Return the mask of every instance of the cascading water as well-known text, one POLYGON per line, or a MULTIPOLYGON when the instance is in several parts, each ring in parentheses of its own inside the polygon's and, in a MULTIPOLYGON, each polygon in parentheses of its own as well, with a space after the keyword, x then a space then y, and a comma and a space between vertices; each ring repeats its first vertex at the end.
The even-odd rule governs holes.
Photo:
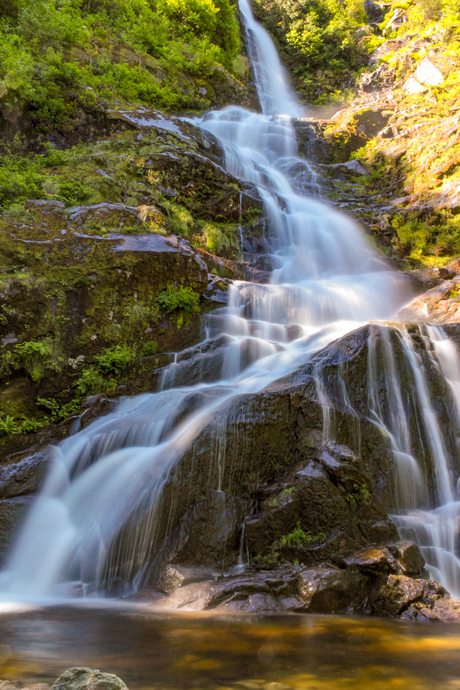
MULTIPOLYGON (((289 86, 271 38, 254 20, 247 0, 239 0, 263 114, 255 114, 233 106, 210 114, 194 124, 216 135, 224 150, 226 167, 234 176, 257 185, 264 202, 269 228, 267 241, 275 265, 269 285, 238 282, 231 287, 222 330, 227 340, 221 380, 218 384, 202 383, 193 387, 180 387, 181 362, 174 365, 174 375, 163 377, 163 391, 121 401, 116 409, 57 447, 49 476, 18 537, 1 580, 4 596, 38 597, 62 594, 64 583, 79 581, 85 595, 113 590, 113 579, 124 581, 124 594, 137 590, 143 582, 157 543, 158 515, 161 493, 173 467, 214 413, 236 395, 257 392, 306 361, 327 344, 366 321, 391 318, 400 306, 397 275, 390 271, 368 245, 359 227, 350 219, 318 201, 295 193, 289 171, 302 165, 310 175, 309 165, 296 157, 296 140, 290 117, 303 113, 289 86), (191 394, 195 397, 193 411, 184 415, 191 394), (294 324, 297 328, 294 340, 287 332, 294 324), (119 538, 125 531, 130 538, 119 538)), ((405 507, 416 508, 422 494, 404 422, 396 413, 387 425, 394 455, 410 466, 403 484, 413 483, 410 503, 405 507)), ((452 480, 433 411, 427 406, 424 418, 432 451, 439 459, 439 504, 452 501, 452 480)), ((445 553, 454 554, 453 533, 444 540, 444 518, 431 511, 431 522, 425 521, 429 550, 442 542, 445 553)), ((453 363, 442 335, 432 334, 445 375, 457 392, 458 366, 453 363)), ((384 426, 377 393, 369 391, 375 424, 384 426)), ((411 513, 398 517, 401 528, 418 518, 411 513)), ((423 373, 418 374, 416 395, 425 396, 423 373)), ((407 344, 407 354, 416 372, 415 354, 407 344)), ((388 387, 393 383, 390 363, 388 387)), ((212 489, 221 490, 219 478, 212 489)), ((221 462, 219 448, 215 460, 221 462)))

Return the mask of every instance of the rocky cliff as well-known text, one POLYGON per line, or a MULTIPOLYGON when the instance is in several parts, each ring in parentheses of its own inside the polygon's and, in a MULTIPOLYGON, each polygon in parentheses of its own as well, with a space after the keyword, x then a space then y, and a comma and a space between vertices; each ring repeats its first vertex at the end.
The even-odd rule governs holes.
MULTIPOLYGON (((427 9, 415 3, 402 10, 392 6, 347 7, 353 22, 348 26, 338 7, 318 4, 315 22, 320 22, 322 53, 308 52, 308 13, 302 2, 292 10, 283 2, 256 2, 255 10, 272 30, 305 97, 339 100, 357 85, 353 100, 329 119, 306 117, 295 122, 300 152, 309 160, 312 174, 306 179, 303 166, 295 182, 302 190, 321 194, 363 222, 383 254, 409 273, 408 282, 420 296, 399 315, 406 325, 368 325, 335 342, 298 370, 258 394, 239 396, 213 414, 178 462, 166 484, 143 588, 167 606, 232 611, 296 611, 369 613, 435 620, 459 619, 458 606, 442 587, 426 578, 423 558, 414 543, 400 539, 391 515, 400 508, 400 479, 385 424, 391 428, 391 403, 384 368, 375 381, 382 398, 383 426, 376 425, 368 385, 371 363, 391 342, 399 380, 406 391, 416 386, 404 337, 428 373, 429 388, 448 452, 456 458, 453 404, 421 322, 450 324, 446 332, 457 343, 460 273, 456 232, 456 26, 446 9, 423 22, 427 9), (240 560, 249 564, 245 574, 232 571, 240 560), (222 490, 210 489, 220 475, 222 490), (274 21, 282 11, 284 24, 274 21)), ((0 395, 0 548, 5 555, 16 526, 41 485, 49 458, 47 447, 112 409, 119 397, 174 384, 216 383, 220 378, 226 339, 217 332, 231 279, 267 282, 271 268, 264 207, 257 190, 224 171, 222 150, 216 139, 185 118, 165 113, 162 99, 113 93, 92 110, 75 95, 75 112, 64 120, 44 119, 43 102, 31 92, 14 110, 11 106, 13 68, 9 69, 0 92, 4 132, 18 135, 12 145, 5 143, 0 164, 0 336, 2 340, 0 395), (203 316, 213 311, 217 325, 201 345, 203 316)), ((238 77, 238 41, 220 37, 208 63, 205 84, 186 56, 169 63, 158 47, 144 53, 129 27, 124 29, 126 45, 113 44, 114 25, 92 18, 92 38, 82 46, 61 44, 61 71, 75 63, 86 76, 99 77, 104 64, 112 75, 124 70, 163 84, 174 71, 173 89, 185 97, 173 106, 182 111, 238 102, 249 105, 254 94, 243 70, 238 77)), ((436 470, 423 433, 416 431, 416 451, 423 459, 424 501, 429 507, 435 493, 436 470)), ((203 404, 204 394, 186 396, 171 429, 203 404)), ((414 430, 423 428, 423 409, 409 396, 403 406, 414 430)), ((116 595, 127 564, 120 560, 117 572, 107 573, 106 589, 116 595)), ((58 81, 56 99, 62 106, 70 83, 58 81)), ((25 19, 12 1, 11 20, 24 27, 25 19)), ((130 538, 130 523, 112 546, 130 538)), ((2 43, 4 71, 9 53, 2 43)))

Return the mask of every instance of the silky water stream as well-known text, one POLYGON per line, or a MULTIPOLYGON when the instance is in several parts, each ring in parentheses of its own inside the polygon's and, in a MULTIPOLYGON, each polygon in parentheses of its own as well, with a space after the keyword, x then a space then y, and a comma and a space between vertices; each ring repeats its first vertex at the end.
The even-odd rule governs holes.
MULTIPOLYGON (((123 595, 142 589, 158 523, 158 508, 163 488, 172 469, 214 413, 236 395, 254 393, 313 358, 326 345, 364 323, 391 319, 402 305, 402 279, 388 268, 370 247, 358 225, 318 199, 318 179, 308 164, 297 157, 296 139, 291 118, 300 116, 303 110, 291 90, 270 36, 255 22, 247 0, 240 0, 249 51, 263 114, 232 107, 208 114, 194 124, 214 134, 222 145, 227 170, 239 179, 256 184, 263 199, 267 221, 266 247, 274 266, 269 285, 236 282, 230 287, 228 307, 210 317, 209 338, 224 334, 227 340, 221 379, 217 384, 202 383, 192 387, 181 387, 181 364, 174 365, 164 377, 161 391, 121 400, 116 409, 56 447, 47 480, 18 535, 0 580, 2 598, 10 600, 70 596, 103 597, 113 571, 123 582, 123 595), (311 196, 296 193, 294 175, 300 172, 310 185, 311 196), (185 401, 200 392, 200 403, 188 416, 181 415, 185 401), (297 326, 297 337, 292 341, 287 329, 297 326), (113 545, 122 529, 129 536, 113 545)), ((409 393, 417 410, 418 438, 414 439, 407 403, 407 390, 401 389, 392 343, 383 324, 379 328, 382 351, 374 357, 369 345, 368 418, 386 435, 398 468, 399 504, 394 518, 402 533, 408 533, 422 545, 431 574, 454 594, 460 594, 460 562, 458 558, 458 505, 456 491, 455 455, 447 448, 418 351, 406 327, 394 323, 414 387, 409 393), (415 451, 421 448, 434 465, 434 493, 429 491, 415 451), (375 384, 384 367, 385 388, 375 384)), ((441 329, 420 327, 427 354, 442 375, 455 412, 452 428, 458 431, 460 416, 460 369, 456 349, 441 329)), ((221 490, 220 479, 209 489, 221 490)), ((348 395, 345 380, 342 394, 348 395)), ((325 415, 329 404, 324 397, 325 415)))

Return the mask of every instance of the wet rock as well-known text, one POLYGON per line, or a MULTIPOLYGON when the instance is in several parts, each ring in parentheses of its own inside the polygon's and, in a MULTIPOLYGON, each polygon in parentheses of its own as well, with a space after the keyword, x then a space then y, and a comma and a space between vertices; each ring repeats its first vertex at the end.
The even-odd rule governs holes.
POLYGON ((354 566, 360 571, 364 573, 381 574, 396 569, 396 561, 389 550, 383 546, 379 548, 369 548, 363 549, 352 555, 344 558, 344 562, 349 566, 354 566))
POLYGON ((270 594, 257 593, 248 596, 247 599, 234 599, 226 604, 221 605, 214 610, 221 611, 248 613, 279 613, 285 610, 284 606, 274 597, 270 594))
POLYGON ((52 690, 125 690, 127 686, 122 680, 113 674, 103 673, 97 670, 86 668, 71 668, 59 676, 52 686, 52 690))
POLYGON ((205 495, 197 497, 197 502, 185 515, 177 529, 172 535, 164 548, 168 553, 168 559, 178 564, 209 566, 214 565, 224 570, 230 565, 238 553, 243 522, 249 510, 248 500, 237 499, 221 491, 208 491, 205 495))
POLYGON ((411 541, 402 541, 388 547, 390 552, 396 560, 399 567, 403 574, 412 577, 419 577, 421 574, 425 566, 425 560, 420 551, 419 547, 411 541))
POLYGON ((395 575, 391 574, 388 578, 387 582, 381 587, 374 605, 374 613, 380 615, 394 617, 399 615, 413 603, 418 600, 422 599, 424 591, 422 583, 418 580, 414 580, 403 575, 395 575))
POLYGON ((0 499, 7 499, 26 495, 36 493, 43 481, 49 461, 49 452, 48 448, 44 448, 35 452, 25 454, 21 453, 8 457, 8 464, 0 465, 0 499))
POLYGON ((0 500, 0 558, 4 557, 12 541, 13 536, 26 512, 32 503, 32 499, 29 495, 23 497, 19 497, 0 500))
POLYGON ((255 612, 279 610, 286 610, 286 606, 280 602, 281 598, 287 601, 291 597, 296 597, 291 604, 299 605, 299 598, 296 575, 300 568, 284 567, 270 572, 248 573, 234 576, 219 578, 209 589, 207 597, 206 608, 211 609, 227 610, 230 605, 239 611, 255 612))
POLYGON ((306 609, 311 613, 347 613, 359 610, 364 604, 366 596, 366 579, 357 570, 351 569, 341 570, 333 568, 316 568, 300 572, 298 579, 299 593, 305 603, 306 609))
POLYGON ((179 571, 174 568, 170 566, 167 566, 162 574, 158 584, 160 591, 167 595, 174 593, 178 588, 180 588, 184 580, 184 578, 179 571))
POLYGON ((401 614, 401 618, 407 620, 415 620, 435 622, 460 622, 460 601, 451 598, 448 592, 436 582, 431 580, 419 580, 423 588, 423 592, 422 599, 412 604, 401 614))
POLYGON ((310 118, 301 118, 303 119, 294 120, 294 124, 299 152, 302 155, 311 163, 329 163, 333 162, 334 157, 327 140, 325 136, 325 130, 327 126, 327 122, 310 118))
POLYGON ((100 416, 108 413, 114 409, 117 403, 117 400, 108 398, 105 394, 96 394, 98 395, 89 396, 83 401, 82 406, 83 411, 78 421, 77 428, 74 429, 74 433, 81 428, 85 428, 89 424, 95 419, 100 416))
POLYGON ((11 681, 5 680, 7 681, 0 681, 0 690, 17 690, 17 686, 10 682, 11 681))

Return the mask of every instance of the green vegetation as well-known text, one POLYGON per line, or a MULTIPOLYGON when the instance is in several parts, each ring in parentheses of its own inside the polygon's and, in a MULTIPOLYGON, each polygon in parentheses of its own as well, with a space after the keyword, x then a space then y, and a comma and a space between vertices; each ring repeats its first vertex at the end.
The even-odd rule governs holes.
POLYGON ((170 284, 167 288, 160 293, 157 298, 157 302, 160 307, 166 314, 170 314, 176 310, 180 310, 188 314, 196 313, 200 311, 200 295, 191 288, 182 286, 177 286, 170 284))
POLYGON ((0 437, 23 433, 35 433, 48 423, 48 417, 41 421, 31 418, 23 417, 16 419, 8 415, 4 416, 0 416, 0 437))
POLYGON ((113 392, 118 382, 116 377, 120 374, 132 360, 136 356, 132 349, 118 345, 106 349, 94 356, 94 364, 88 368, 84 369, 74 385, 79 395, 84 396, 102 392, 109 393, 113 392))
POLYGON ((200 94, 198 81, 208 78, 219 63, 231 71, 239 49, 239 29, 233 6, 225 0, 95 0, 6 0, 6 10, 3 3, 0 21, 0 107, 5 118, 23 112, 28 113, 38 129, 44 132, 53 131, 69 134, 81 120, 83 112, 96 115, 108 107, 117 107, 125 103, 142 104, 171 109, 207 107, 208 103, 200 94))
POLYGON ((366 484, 362 483, 363 484, 354 484, 352 492, 348 493, 345 499, 352 509, 355 509, 365 504, 369 501, 370 497, 370 493, 366 484))
POLYGON ((8 375, 13 370, 17 370, 22 369, 28 374, 33 382, 38 383, 46 373, 57 372, 61 371, 62 365, 62 358, 59 354, 58 346, 55 341, 48 339, 40 341, 27 341, 15 346, 13 350, 6 351, 2 356, 1 367, 1 374, 8 375))
POLYGON ((368 21, 364 8, 364 0, 264 0, 255 0, 254 9, 256 15, 273 35, 277 43, 282 58, 293 76, 296 87, 307 101, 320 104, 329 101, 346 99, 360 69, 366 64, 368 51, 366 39, 356 30, 368 21))
POLYGON ((390 257, 405 260, 401 267, 408 269, 425 266, 441 266, 460 254, 460 243, 457 189, 460 182, 460 133, 454 122, 460 106, 460 3, 456 0, 411 0, 403 4, 394 1, 371 41, 366 45, 376 47, 376 40, 398 39, 398 43, 388 43, 379 64, 368 65, 365 82, 380 88, 385 84, 392 86, 391 105, 389 99, 375 108, 371 103, 364 109, 361 100, 329 122, 325 135, 336 163, 356 158, 370 174, 334 181, 336 199, 350 193, 352 199, 349 209, 366 224, 380 249, 390 257), (439 80, 436 86, 425 83, 423 75, 416 71, 422 61, 429 61, 439 80), (403 10, 402 22, 399 26, 389 23, 397 8, 403 10), (417 89, 416 93, 411 92, 411 86, 417 89), (375 71, 376 81, 372 81, 375 71))
POLYGON ((259 554, 253 558, 253 563, 258 567, 266 567, 271 568, 276 566, 282 559, 283 555, 283 551, 295 549, 302 549, 308 547, 314 546, 322 542, 326 539, 326 535, 323 533, 312 534, 311 532, 304 532, 299 521, 296 526, 290 533, 282 536, 271 545, 266 554, 259 554))

